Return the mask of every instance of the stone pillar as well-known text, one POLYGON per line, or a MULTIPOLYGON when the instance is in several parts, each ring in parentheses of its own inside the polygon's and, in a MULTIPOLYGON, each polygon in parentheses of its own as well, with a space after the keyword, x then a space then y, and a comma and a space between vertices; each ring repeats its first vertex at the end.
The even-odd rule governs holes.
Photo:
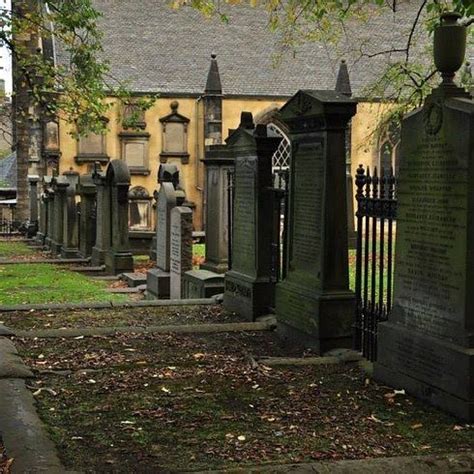
POLYGON ((321 353, 337 347, 352 347, 352 324, 355 308, 355 295, 349 290, 347 213, 345 159, 345 140, 347 123, 356 111, 356 102, 336 91, 318 91, 307 90, 299 92, 283 106, 280 112, 282 119, 289 127, 293 153, 290 169, 290 178, 288 248, 287 276, 276 288, 276 312, 279 332, 282 337, 296 340, 321 353))
POLYGON ((54 213, 54 191, 52 187, 53 178, 50 176, 44 176, 45 190, 45 198, 47 209, 47 215, 46 230, 45 239, 44 243, 47 248, 50 248, 53 237, 54 231, 54 221, 52 217, 54 213))
POLYGON ((95 215, 96 197, 97 190, 91 175, 81 175, 79 181, 78 190, 80 198, 79 237, 79 252, 82 258, 90 257, 92 253, 92 248, 95 242, 96 231, 94 213, 95 215))
POLYGON ((205 262, 199 268, 211 271, 217 273, 225 273, 228 268, 228 215, 227 178, 228 172, 234 168, 234 158, 228 146, 224 145, 216 145, 206 148, 205 157, 202 161, 205 168, 206 184, 205 191, 206 195, 205 210, 205 217, 206 251, 205 262))
POLYGON ((192 270, 192 248, 193 244, 192 237, 192 209, 185 207, 179 206, 172 209, 170 223, 170 299, 180 299, 184 297, 183 277, 186 271, 192 270))
POLYGON ((97 193, 96 210, 96 237, 95 244, 92 250, 91 262, 93 266, 99 266, 105 263, 105 253, 109 250, 111 239, 110 235, 111 231, 110 224, 111 222, 108 216, 110 212, 110 194, 106 188, 105 177, 103 173, 96 172, 93 176, 93 181, 95 184, 97 193))
POLYGON ((63 235, 64 239, 63 246, 61 250, 61 256, 64 258, 75 258, 79 257, 79 227, 76 200, 76 187, 70 185, 66 192, 66 200, 64 204, 63 229, 63 235))
POLYGON ((104 217, 104 222, 110 221, 110 246, 105 256, 105 260, 106 272, 114 274, 133 271, 133 258, 129 244, 128 215, 128 193, 130 185, 130 174, 127 166, 125 162, 121 160, 112 160, 108 165, 105 178, 106 192, 109 196, 110 202, 110 210, 104 217))
POLYGON ((443 15, 441 25, 435 32, 435 64, 443 76, 443 82, 426 100, 423 107, 411 113, 402 121, 401 144, 401 158, 399 171, 396 249, 395 255, 394 302, 387 322, 378 325, 378 354, 374 374, 377 379, 396 388, 400 388, 469 422, 474 422, 474 198, 474 99, 465 91, 453 83, 454 72, 463 64, 466 29, 456 23, 457 15, 452 13, 443 15))
POLYGON ((54 235, 51 244, 51 251, 55 254, 60 254, 63 245, 64 237, 64 208, 66 204, 66 193, 69 183, 63 175, 56 178, 54 186, 55 190, 54 199, 54 212, 52 217, 54 221, 54 235))
POLYGON ((232 247, 232 269, 225 274, 224 306, 227 310, 236 312, 245 319, 252 320, 261 315, 269 312, 274 305, 275 282, 272 277, 271 260, 273 223, 272 156, 281 141, 281 137, 266 137, 266 126, 260 124, 255 130, 252 115, 243 111, 239 128, 230 135, 227 141, 235 160, 235 176, 232 247))
POLYGON ((29 191, 30 211, 29 213, 30 217, 27 232, 27 237, 32 238, 37 233, 38 229, 38 186, 39 176, 28 176, 29 186, 29 191))
POLYGON ((47 232, 48 211, 48 207, 47 200, 48 200, 46 192, 45 193, 44 189, 40 197, 39 210, 39 229, 36 235, 35 239, 38 244, 44 245, 47 232))

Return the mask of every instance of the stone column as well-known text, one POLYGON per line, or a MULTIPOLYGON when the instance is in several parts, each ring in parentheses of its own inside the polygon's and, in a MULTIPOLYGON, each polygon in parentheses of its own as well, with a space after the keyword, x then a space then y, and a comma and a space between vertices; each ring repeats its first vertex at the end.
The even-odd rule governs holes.
POLYGON ((280 112, 282 119, 289 127, 293 153, 290 169, 288 256, 286 279, 277 285, 276 300, 276 312, 279 332, 282 337, 296 340, 321 353, 337 347, 352 347, 352 324, 355 308, 355 295, 349 290, 347 213, 345 159, 345 140, 347 123, 356 111, 356 102, 335 91, 316 91, 306 90, 299 92, 283 106, 280 112))
POLYGON ((398 200, 393 309, 388 316, 388 321, 378 325, 378 352, 374 375, 379 380, 394 387, 400 388, 469 422, 474 422, 474 212, 474 100, 466 91, 456 86, 453 81, 454 73, 463 63, 466 29, 455 22, 459 16, 449 13, 442 16, 441 26, 435 31, 435 63, 443 78, 443 82, 426 100, 423 107, 411 113, 402 121, 401 144, 401 156, 397 194, 398 200))
POLYGON ((91 262, 93 266, 99 266, 105 263, 105 253, 109 250, 111 238, 110 235, 111 231, 110 224, 111 223, 109 215, 110 211, 110 194, 107 190, 105 182, 105 175, 101 173, 94 173, 93 178, 97 191, 96 214, 96 237, 95 244, 92 250, 91 262))
POLYGON ((63 235, 64 239, 63 246, 61 250, 61 256, 64 258, 75 258, 79 257, 79 227, 76 200, 76 190, 75 186, 69 186, 66 192, 66 198, 63 210, 63 235))
POLYGON ((39 219, 39 229, 36 235, 35 239, 38 244, 44 245, 47 232, 48 211, 47 196, 46 192, 44 190, 40 197, 40 201, 39 208, 40 212, 39 219))
POLYGON ((45 246, 50 249, 54 234, 54 221, 53 217, 54 213, 54 190, 52 186, 54 177, 53 179, 51 176, 44 176, 45 186, 45 196, 47 208, 47 222, 46 227, 45 246))
POLYGON ((95 240, 96 233, 94 216, 96 203, 96 187, 92 180, 91 175, 81 175, 79 182, 78 189, 80 197, 80 208, 79 231, 79 252, 82 257, 86 258, 91 256, 92 250, 95 240))
POLYGON ((106 272, 114 274, 133 271, 133 258, 129 244, 128 215, 128 193, 130 185, 130 174, 127 166, 123 160, 112 160, 109 164, 105 176, 106 192, 109 196, 110 202, 110 211, 105 216, 104 223, 109 219, 111 232, 110 237, 110 246, 105 256, 105 260, 106 272))
POLYGON ((281 137, 266 137, 266 126, 260 124, 255 130, 252 115, 243 111, 239 128, 226 140, 235 160, 235 176, 232 248, 232 269, 225 274, 224 307, 230 311, 235 311, 245 319, 252 320, 261 315, 269 312, 274 305, 275 282, 272 277, 271 260, 273 223, 272 156, 281 141, 281 137))
POLYGON ((28 176, 29 186, 29 191, 30 211, 29 213, 30 217, 27 231, 27 235, 30 239, 37 233, 38 229, 38 186, 39 176, 28 176))
POLYGON ((206 194, 205 213, 206 252, 205 261, 199 268, 211 271, 217 273, 225 273, 228 268, 228 217, 227 178, 228 172, 234 168, 234 158, 229 148, 225 145, 214 145, 206 148, 205 157, 202 161, 205 167, 206 184, 205 191, 206 194))
POLYGON ((170 299, 180 299, 184 297, 183 279, 184 273, 192 269, 192 209, 185 207, 179 206, 172 209, 171 213, 170 234, 170 299))
POLYGON ((64 237, 64 209, 66 202, 66 193, 69 183, 64 176, 59 176, 55 181, 54 212, 52 217, 54 221, 54 237, 51 243, 51 251, 56 254, 60 254, 63 245, 64 237))

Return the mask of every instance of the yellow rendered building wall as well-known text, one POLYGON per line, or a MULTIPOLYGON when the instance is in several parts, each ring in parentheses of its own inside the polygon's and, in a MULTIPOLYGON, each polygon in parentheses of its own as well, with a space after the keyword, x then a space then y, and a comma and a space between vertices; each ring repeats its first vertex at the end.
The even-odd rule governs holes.
MULTIPOLYGON (((160 163, 159 155, 162 150, 162 129, 159 119, 171 113, 170 103, 175 100, 179 101, 178 113, 190 119, 188 126, 188 150, 190 157, 188 164, 183 164, 179 158, 168 159, 168 163, 176 163, 179 169, 181 185, 185 190, 188 201, 194 202, 196 206, 194 213, 194 230, 202 230, 203 214, 202 206, 203 202, 204 171, 201 161, 204 155, 203 136, 203 106, 201 100, 193 98, 159 98, 145 114, 146 130, 150 134, 149 145, 149 168, 150 172, 149 176, 132 175, 132 186, 144 186, 152 196, 154 190, 158 189, 157 174, 160 163)), ((378 159, 377 140, 371 135, 386 108, 387 104, 371 103, 359 103, 356 116, 352 119, 352 175, 354 176, 359 164, 369 165, 372 170, 378 159)), ((223 100, 223 112, 222 121, 223 139, 227 138, 229 130, 239 127, 241 111, 251 112, 255 116, 276 106, 283 106, 285 100, 254 99, 244 98, 240 99, 228 98, 223 100)), ((74 159, 77 154, 77 140, 69 133, 74 129, 64 121, 60 121, 60 173, 73 169, 82 174, 87 173, 87 164, 78 165, 74 159)), ((120 159, 120 141, 119 134, 122 130, 119 103, 111 98, 113 104, 108 114, 108 131, 106 140, 107 152, 110 159, 120 159)))

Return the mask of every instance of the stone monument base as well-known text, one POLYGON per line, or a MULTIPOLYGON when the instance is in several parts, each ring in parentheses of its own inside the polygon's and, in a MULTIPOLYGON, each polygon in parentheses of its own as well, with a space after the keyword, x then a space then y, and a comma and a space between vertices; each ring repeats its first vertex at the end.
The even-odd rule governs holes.
POLYGON ((335 292, 323 294, 312 293, 307 289, 286 281, 276 286, 277 332, 284 339, 293 340, 321 354, 336 348, 352 348, 352 327, 355 311, 355 294, 351 291, 335 292))
POLYGON ((34 239, 37 243, 41 245, 45 245, 45 241, 46 237, 43 233, 39 232, 38 232, 34 238, 34 239))
POLYGON ((96 247, 92 247, 91 261, 91 265, 94 266, 99 266, 104 264, 105 260, 105 256, 106 252, 96 247))
POLYGON ((27 227, 27 236, 28 238, 32 238, 37 234, 38 230, 38 226, 37 222, 30 222, 27 227))
POLYGON ((275 284, 267 279, 262 280, 251 278, 246 275, 231 270, 225 276, 224 306, 226 310, 234 312, 238 314, 248 321, 253 321, 258 317, 271 312, 274 306, 275 284))
POLYGON ((153 268, 147 272, 147 299, 169 299, 170 295, 170 273, 157 268, 153 268))
POLYGON ((105 256, 105 260, 106 272, 113 274, 117 274, 126 272, 133 271, 134 266, 133 259, 131 252, 108 252, 105 256))
POLYGON ((183 278, 184 294, 184 299, 191 299, 210 298, 215 295, 224 293, 224 275, 200 269, 201 270, 192 270, 185 273, 183 278))
POLYGON ((51 241, 50 245, 50 249, 53 254, 59 254, 61 253, 62 245, 63 244, 53 241, 51 241))
POLYGON ((63 247, 61 250, 61 257, 66 259, 71 258, 77 258, 81 255, 79 255, 79 250, 76 248, 69 248, 63 247))
POLYGON ((227 272, 228 270, 228 266, 227 262, 223 263, 216 263, 208 261, 207 261, 200 265, 200 269, 208 271, 219 274, 223 274, 227 272))
POLYGON ((439 407, 468 422, 474 422, 474 348, 468 349, 451 342, 423 334, 415 330, 389 322, 378 324, 378 354, 374 369, 374 377, 378 380, 399 389, 404 388, 409 393, 431 404, 439 407))

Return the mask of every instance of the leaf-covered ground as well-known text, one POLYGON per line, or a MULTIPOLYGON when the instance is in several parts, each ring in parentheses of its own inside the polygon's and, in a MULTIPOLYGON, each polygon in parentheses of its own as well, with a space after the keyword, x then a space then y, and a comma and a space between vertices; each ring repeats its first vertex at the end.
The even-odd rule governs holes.
POLYGON ((131 308, 64 310, 32 310, 28 312, 14 312, 0 314, 0 323, 10 328, 23 330, 96 327, 137 326, 144 326, 178 324, 221 323, 240 321, 235 314, 224 311, 221 305, 211 306, 187 306, 165 307, 143 307, 131 308))
POLYGON ((37 250, 36 250, 28 246, 25 242, 0 239, 0 259, 19 260, 17 261, 28 260, 35 260, 47 258, 51 258, 51 254, 37 250))
POLYGON ((133 335, 55 340, 14 340, 28 365, 38 371, 38 379, 31 383, 40 415, 47 424, 67 467, 86 472, 138 472, 171 472, 274 463, 305 462, 322 459, 351 459, 368 457, 460 451, 472 448, 472 431, 452 418, 403 394, 399 394, 372 381, 355 365, 270 368, 254 362, 261 356, 305 356, 304 352, 294 346, 286 347, 270 332, 200 335, 133 335))
POLYGON ((70 271, 63 266, 48 264, 25 264, 19 263, 10 265, 0 265, 0 304, 8 305, 21 304, 50 303, 66 303, 108 301, 127 301, 127 297, 123 295, 117 295, 106 292, 107 282, 93 280, 84 275, 70 271))

